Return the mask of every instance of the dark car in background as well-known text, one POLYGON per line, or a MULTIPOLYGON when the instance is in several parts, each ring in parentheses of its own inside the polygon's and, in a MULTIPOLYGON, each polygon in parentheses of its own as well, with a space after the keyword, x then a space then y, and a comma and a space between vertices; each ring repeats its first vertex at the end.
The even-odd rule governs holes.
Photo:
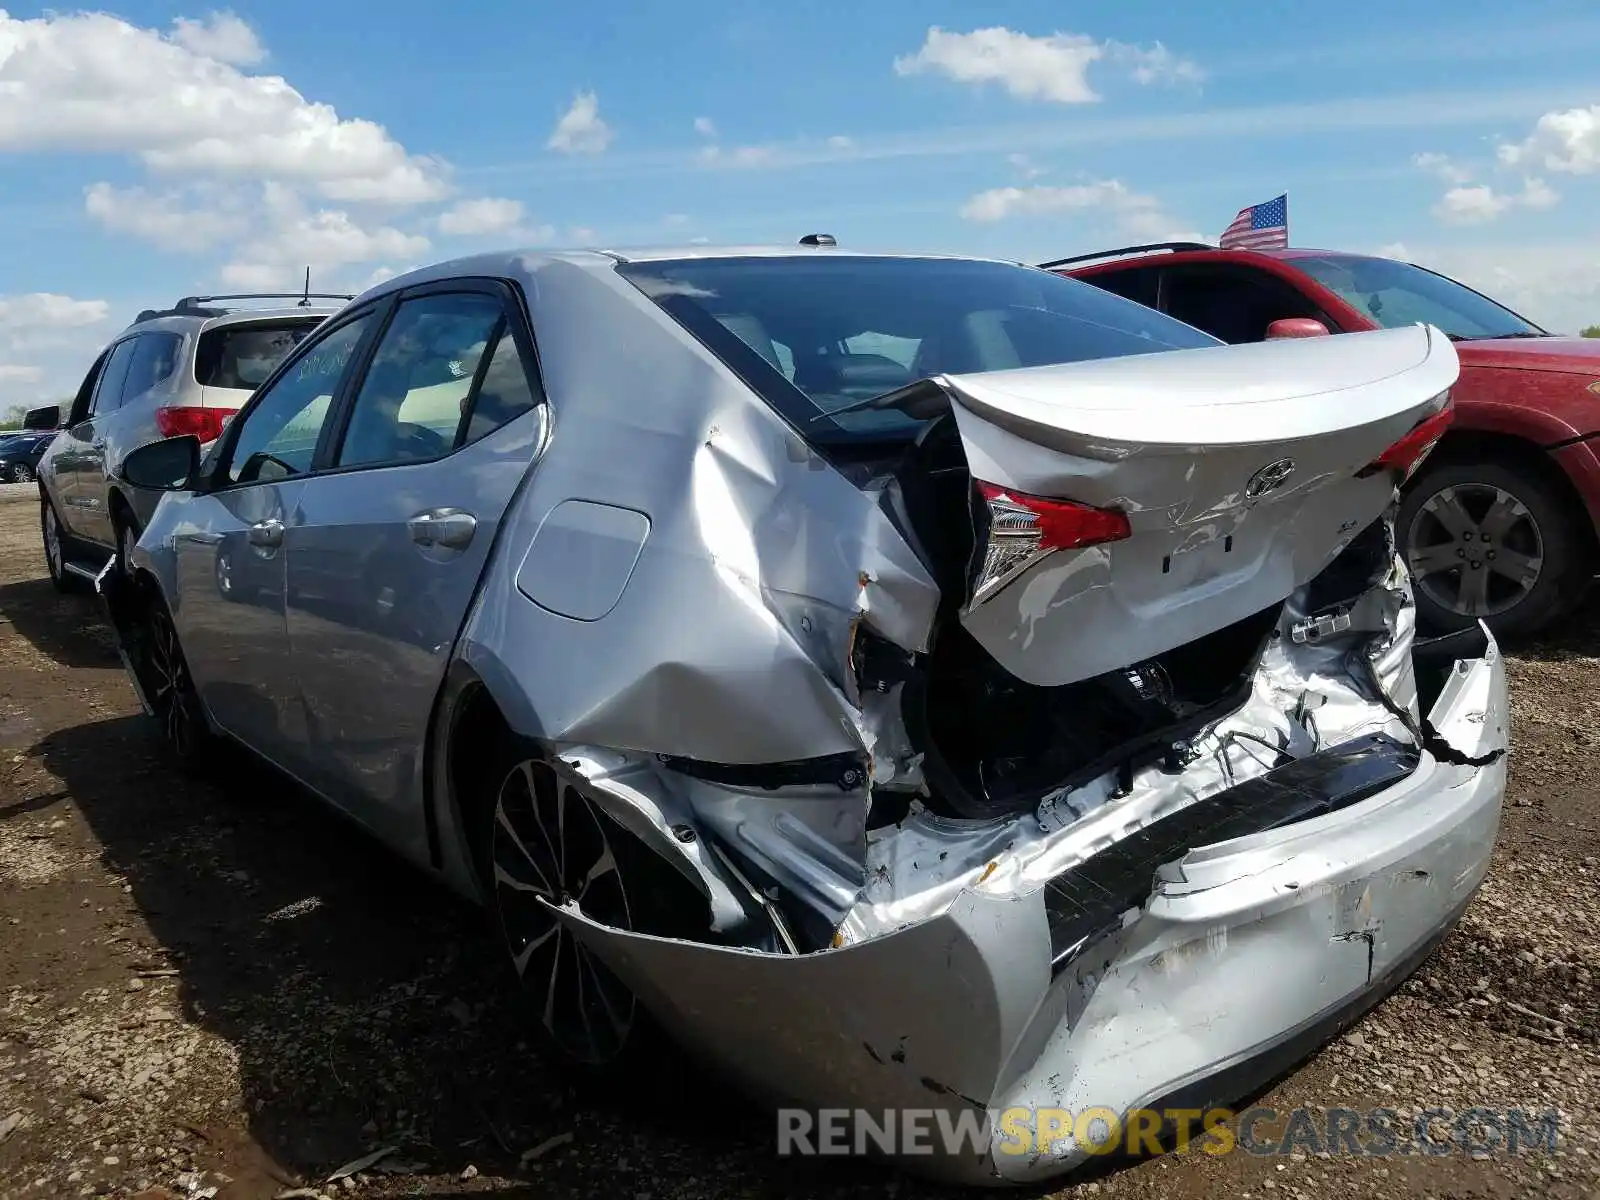
POLYGON ((1413 576, 1419 619, 1433 632, 1451 632, 1486 621, 1499 637, 1530 633, 1574 608, 1585 596, 1600 559, 1600 340, 1553 335, 1490 298, 1436 272, 1394 259, 1314 249, 1224 250, 1198 243, 1177 242, 1123 248, 1040 264, 1149 306, 1232 343, 1430 324, 1451 336, 1462 370, 1453 392, 1455 416, 1450 429, 1404 490, 1396 531, 1413 576))
POLYGON ((39 461, 54 438, 56 430, 43 431, 26 431, 0 437, 0 483, 26 483, 36 479, 39 461))

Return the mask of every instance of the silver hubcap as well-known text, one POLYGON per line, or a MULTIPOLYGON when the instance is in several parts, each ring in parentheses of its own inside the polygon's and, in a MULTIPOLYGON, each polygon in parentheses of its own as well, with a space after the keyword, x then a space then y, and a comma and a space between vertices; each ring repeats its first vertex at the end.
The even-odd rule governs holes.
POLYGON ((576 1061, 593 1065, 612 1061, 621 1051, 634 1018, 634 997, 540 902, 561 906, 575 902, 586 916, 613 927, 631 929, 628 898, 604 819, 582 794, 541 762, 528 760, 511 771, 501 785, 496 806, 492 853, 497 908, 516 971, 537 1003, 540 1021, 559 1048, 576 1061))
POLYGON ((60 577, 62 571, 62 558, 59 531, 54 511, 47 507, 44 513, 44 543, 48 566, 52 576, 60 577))
POLYGON ((16 482, 23 483, 31 481, 33 477, 31 469, 26 464, 19 464, 14 468, 13 477, 16 482))
POLYGON ((1465 617, 1486 617, 1505 612, 1521 602, 1535 588, 1544 567, 1544 546, 1540 529, 1527 508, 1513 494, 1489 484, 1459 484, 1439 490, 1422 504, 1408 536, 1407 559, 1418 589, 1443 608, 1465 617))
POLYGON ((162 721, 164 735, 175 752, 182 756, 188 754, 192 747, 194 732, 191 717, 191 686, 175 628, 165 614, 156 614, 151 621, 151 666, 155 679, 153 705, 162 721))

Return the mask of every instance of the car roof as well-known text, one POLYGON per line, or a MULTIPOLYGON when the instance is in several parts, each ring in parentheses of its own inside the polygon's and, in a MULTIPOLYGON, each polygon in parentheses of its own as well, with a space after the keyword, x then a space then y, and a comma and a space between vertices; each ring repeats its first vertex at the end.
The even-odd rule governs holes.
POLYGON ((492 251, 426 265, 376 284, 351 302, 350 308, 395 290, 450 278, 477 276, 492 278, 525 277, 548 265, 567 264, 593 271, 614 269, 617 265, 682 260, 727 260, 747 258, 869 258, 990 262, 1028 266, 1020 260, 931 252, 875 251, 823 245, 785 244, 718 245, 690 244, 604 248, 535 248, 492 251))
POLYGON ((293 318, 309 318, 324 319, 339 311, 343 306, 339 304, 302 306, 303 305, 221 311, 208 308, 190 312, 167 310, 131 323, 122 332, 119 337, 137 330, 183 332, 199 329, 207 329, 247 323, 254 321, 293 318))
POLYGON ((1258 259, 1289 261, 1301 258, 1332 256, 1347 258, 1366 258, 1379 257, 1344 251, 1305 247, 1290 247, 1278 249, 1226 248, 1194 245, 1169 250, 1163 247, 1135 248, 1125 251, 1107 251, 1104 260, 1092 255, 1077 259, 1060 260, 1047 265, 1048 269, 1065 271, 1071 274, 1089 274, 1126 269, 1136 264, 1142 266, 1158 261, 1184 263, 1199 261, 1223 261, 1246 262, 1258 259))

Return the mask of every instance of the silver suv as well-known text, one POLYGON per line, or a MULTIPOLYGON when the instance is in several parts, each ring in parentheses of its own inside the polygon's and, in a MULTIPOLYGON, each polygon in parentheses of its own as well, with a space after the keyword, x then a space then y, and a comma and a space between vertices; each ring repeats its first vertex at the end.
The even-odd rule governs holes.
POLYGON ((185 296, 169 309, 145 310, 97 356, 66 414, 30 413, 30 421, 64 426, 37 467, 41 493, 41 529, 49 573, 58 590, 68 590, 75 578, 90 579, 114 556, 121 562, 152 513, 159 494, 113 479, 113 470, 130 450, 163 438, 192 434, 208 445, 283 357, 339 307, 349 296, 306 293, 185 296), (235 308, 234 301, 298 301, 279 307, 235 308))

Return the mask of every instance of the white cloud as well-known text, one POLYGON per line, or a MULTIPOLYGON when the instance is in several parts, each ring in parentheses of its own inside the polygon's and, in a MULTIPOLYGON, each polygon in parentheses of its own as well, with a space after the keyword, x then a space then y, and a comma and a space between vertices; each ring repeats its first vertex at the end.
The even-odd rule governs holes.
POLYGON ((573 244, 581 246, 594 244, 600 241, 600 236, 597 231, 590 227, 579 226, 568 230, 568 241, 573 244))
POLYGON ((695 132, 701 136, 713 138, 717 135, 716 126, 710 118, 702 116, 694 119, 693 126, 695 132))
POLYGON ((450 236, 505 233, 518 227, 524 215, 524 206, 520 201, 502 198, 480 198, 460 201, 438 217, 437 224, 440 232, 450 236))
POLYGON ((1433 209, 1434 215, 1442 222, 1453 225, 1472 225, 1488 223, 1517 207, 1544 211, 1559 202, 1559 195, 1541 179, 1529 177, 1520 193, 1500 192, 1488 185, 1463 185, 1449 189, 1433 209))
POLYGON ((40 329, 76 329, 95 325, 106 320, 109 314, 109 304, 103 300, 80 300, 52 293, 32 293, 10 296, 0 296, 0 332, 8 333, 40 329))
POLYGON ((83 300, 51 292, 0 296, 0 413, 17 406, 31 406, 61 398, 75 387, 103 339, 111 308, 104 299, 83 300))
POLYGON ((832 135, 827 140, 827 144, 830 148, 838 150, 850 150, 854 148, 856 143, 853 138, 845 135, 832 135))
POLYGON ((709 145, 702 148, 699 153, 700 159, 707 164, 726 165, 736 167, 755 167, 773 164, 777 159, 773 147, 756 145, 740 146, 727 150, 715 145, 709 145))
POLYGON ((221 280, 229 286, 265 290, 298 286, 307 265, 316 276, 347 278, 345 269, 360 264, 422 256, 432 247, 427 237, 388 225, 362 222, 343 209, 308 209, 292 190, 268 187, 262 198, 260 223, 221 270, 221 280))
POLYGON ((1126 69, 1135 82, 1146 85, 1157 84, 1197 84, 1203 81, 1204 73, 1194 61, 1175 55, 1160 41, 1148 48, 1109 40, 1105 45, 1106 57, 1126 69))
POLYGON ((1201 240, 1201 234, 1185 228, 1167 213, 1155 197, 1133 191, 1119 180, 1100 180, 1084 184, 1064 186, 1003 187, 987 190, 972 197, 961 209, 961 217, 973 222, 992 223, 1016 217, 1034 217, 1076 213, 1103 213, 1120 230, 1132 235, 1157 240, 1201 240))
POLYGON ((1501 144, 1497 153, 1503 163, 1572 174, 1590 174, 1600 170, 1600 104, 1588 107, 1549 112, 1539 118, 1530 137, 1520 143, 1501 144))
POLYGON ((310 101, 279 76, 248 74, 238 66, 261 49, 242 22, 224 17, 179 25, 169 36, 101 13, 56 14, 20 20, 0 10, 0 151, 130 153, 158 172, 279 180, 312 187, 330 199, 414 203, 439 199, 449 191, 447 166, 434 159, 411 155, 380 124, 342 117, 329 105, 310 101))
POLYGON ((1433 174, 1447 184, 1458 185, 1469 183, 1474 173, 1469 169, 1457 164, 1446 155, 1432 152, 1417 153, 1413 158, 1413 162, 1418 168, 1433 174))
POLYGON ((201 20, 179 17, 174 22, 172 39, 197 55, 224 63, 241 66, 259 63, 267 57, 266 50, 248 24, 231 12, 219 12, 201 20))
POLYGON ((1100 42, 1086 35, 1060 32, 1038 37, 997 26, 957 34, 933 25, 917 53, 894 59, 894 71, 903 77, 933 71, 965 84, 999 83, 1015 98, 1073 104, 1094 102, 1100 98, 1088 79, 1089 67, 1101 60, 1118 66, 1133 80, 1143 84, 1199 81, 1201 74, 1194 62, 1180 58, 1159 43, 1147 48, 1112 41, 1100 42))
POLYGON ((599 115, 597 97, 593 91, 577 93, 571 105, 558 121, 547 143, 548 148, 569 154, 598 154, 604 152, 613 138, 613 130, 599 115))
POLYGON ((194 252, 209 249, 245 231, 249 224, 249 216, 239 207, 234 191, 226 188, 196 188, 187 193, 175 191, 156 194, 139 187, 120 189, 103 181, 85 188, 85 206, 87 214, 108 230, 129 234, 171 251, 194 252))

